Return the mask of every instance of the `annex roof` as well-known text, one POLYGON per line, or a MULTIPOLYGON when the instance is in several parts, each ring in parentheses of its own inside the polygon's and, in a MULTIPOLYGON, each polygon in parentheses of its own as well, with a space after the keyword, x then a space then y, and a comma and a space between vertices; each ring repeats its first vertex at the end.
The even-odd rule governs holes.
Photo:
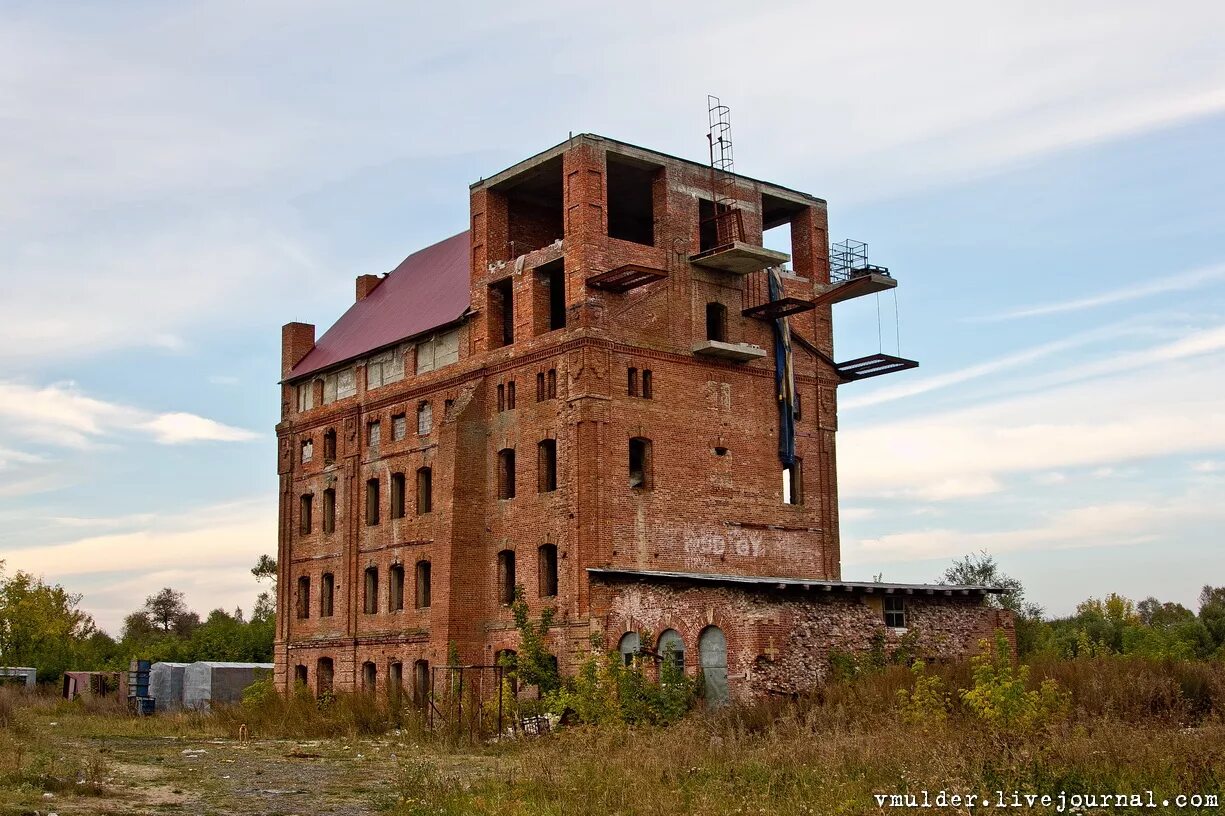
POLYGON ((945 585, 834 581, 788 577, 768 577, 668 571, 654 571, 599 567, 591 567, 586 569, 590 575, 671 582, 684 582, 751 585, 756 587, 784 589, 790 587, 809 589, 856 591, 867 593, 878 592, 886 594, 917 594, 970 595, 1003 594, 1003 588, 971 585, 945 585))
POLYGON ((470 305, 470 233, 465 231, 411 254, 392 271, 363 299, 355 303, 319 338, 314 347, 290 372, 288 380, 304 376, 455 322, 467 311, 470 305))

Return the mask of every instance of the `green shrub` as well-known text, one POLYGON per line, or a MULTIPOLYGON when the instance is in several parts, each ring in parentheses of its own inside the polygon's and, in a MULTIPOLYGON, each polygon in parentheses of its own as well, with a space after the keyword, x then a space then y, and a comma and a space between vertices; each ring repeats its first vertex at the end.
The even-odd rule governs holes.
POLYGON ((937 724, 946 721, 951 703, 950 695, 944 682, 939 676, 927 675, 924 661, 916 661, 911 668, 914 679, 914 686, 910 689, 898 689, 897 698, 903 721, 913 724, 937 724))
POLYGON ((1010 644, 1000 631, 996 636, 994 649, 986 639, 980 642, 983 653, 972 658, 973 674, 973 686, 959 693, 967 710, 999 733, 1006 734, 1029 731, 1067 712, 1071 697, 1060 689, 1057 682, 1052 679, 1044 680, 1036 690, 1028 689, 1029 666, 1014 666, 1010 644))

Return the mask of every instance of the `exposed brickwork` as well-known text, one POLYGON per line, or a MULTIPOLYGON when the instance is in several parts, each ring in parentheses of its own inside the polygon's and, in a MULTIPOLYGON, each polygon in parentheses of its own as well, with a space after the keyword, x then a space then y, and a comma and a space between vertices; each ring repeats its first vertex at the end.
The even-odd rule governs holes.
MULTIPOLYGON (((687 259, 700 249, 699 199, 710 195, 708 168, 589 135, 471 187, 471 315, 460 327, 459 361, 419 375, 408 344, 402 381, 367 389, 364 360, 356 360, 357 394, 299 412, 294 382, 284 384, 279 440, 280 516, 277 681, 288 686, 300 664, 315 687, 319 658, 333 659, 335 689, 360 687, 363 662, 372 661, 383 684, 391 661, 401 662, 406 685, 415 661, 443 664, 452 645, 465 663, 491 663, 497 650, 516 646, 509 610, 498 599, 499 552, 514 552, 516 576, 534 610, 557 606, 559 627, 551 634, 565 669, 587 651, 591 630, 607 630, 616 598, 587 578, 590 567, 840 579, 834 444, 837 376, 826 360, 797 348, 794 363, 804 413, 797 423, 797 452, 803 463, 803 503, 783 504, 772 356, 739 364, 696 356, 693 345, 706 339, 706 304, 717 301, 727 308, 727 341, 772 348, 771 324, 741 316, 755 285, 737 274, 698 267, 687 259), (650 167, 650 198, 634 213, 653 219, 654 245, 608 237, 607 152, 650 167), (622 294, 588 287, 586 279, 627 263, 663 270, 668 278, 622 294), (648 489, 630 487, 629 444, 634 437, 650 439, 648 489), (545 268, 563 264, 565 327, 553 329, 545 268), (557 546, 557 595, 540 598, 538 552, 546 544, 557 546), (555 439, 557 490, 538 492, 538 443, 555 439), (498 451, 515 450, 515 497, 498 498, 498 451), (430 563, 430 606, 416 609, 415 566, 430 563), (399 564, 405 573, 403 610, 390 610, 390 573, 399 564), (432 507, 417 513, 416 473, 430 468, 432 507), (392 475, 403 474, 405 515, 393 519, 392 475), (297 592, 300 576, 310 577, 309 617, 297 618, 297 592), (331 616, 320 616, 323 574, 335 577, 331 616), (377 569, 377 611, 366 611, 365 573, 377 569), (501 300, 510 292, 513 342, 506 346, 501 300), (430 405, 432 427, 419 435, 416 416, 422 403, 430 405), (325 530, 325 491, 335 492, 335 524, 325 530), (378 494, 378 523, 367 523, 367 491, 378 494), (303 495, 310 495, 311 524, 302 523, 303 495), (537 400, 537 377, 556 386, 537 400), (335 433, 335 455, 324 455, 327 433, 335 433), (399 415, 407 429, 403 439, 394 438, 399 415), (650 371, 650 399, 642 395, 645 371, 650 371), (630 393, 630 369, 637 371, 637 396, 630 393)), ((786 294, 807 299, 829 282, 825 202, 743 177, 737 184, 748 244, 760 244, 766 195, 776 222, 780 206, 792 229, 793 271, 785 280, 786 294)), ((782 686, 818 671, 806 662, 803 621, 821 617, 780 601, 728 596, 716 603, 734 661, 757 660, 757 639, 742 654, 743 623, 777 607, 771 637, 801 651, 775 665, 800 666, 769 682, 782 686)), ((792 331, 833 356, 829 306, 790 317, 792 331)), ((283 377, 312 347, 315 327, 291 323, 284 328, 283 377)), ((841 602, 846 641, 863 642, 848 601, 841 602)), ((356 281, 359 301, 382 280, 364 275, 356 281)), ((963 628, 955 614, 940 624, 963 628)))

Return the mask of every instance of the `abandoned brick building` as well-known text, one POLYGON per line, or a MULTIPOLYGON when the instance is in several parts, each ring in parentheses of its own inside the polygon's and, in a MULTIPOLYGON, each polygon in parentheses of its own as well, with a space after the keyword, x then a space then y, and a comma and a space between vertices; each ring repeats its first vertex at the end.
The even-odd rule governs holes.
POLYGON ((508 602, 521 584, 531 609, 557 608, 550 641, 564 674, 592 651, 593 635, 629 655, 645 637, 674 653, 714 698, 802 691, 824 677, 831 649, 866 650, 874 637, 895 641, 911 629, 922 650, 938 655, 962 655, 1011 619, 983 603, 989 588, 842 582, 835 465, 836 393, 839 384, 915 365, 883 354, 839 364, 833 357, 831 318, 834 303, 894 285, 886 270, 868 265, 854 243, 837 246, 833 272, 824 200, 732 173, 727 163, 699 164, 585 133, 470 186, 470 229, 411 255, 389 274, 356 278, 356 301, 320 339, 308 323, 283 326, 282 419, 279 425, 279 589, 275 662, 279 688, 303 681, 314 690, 394 687, 422 695, 433 667, 451 660, 489 666, 518 643, 508 602), (790 228, 790 254, 763 248, 763 229, 790 228))

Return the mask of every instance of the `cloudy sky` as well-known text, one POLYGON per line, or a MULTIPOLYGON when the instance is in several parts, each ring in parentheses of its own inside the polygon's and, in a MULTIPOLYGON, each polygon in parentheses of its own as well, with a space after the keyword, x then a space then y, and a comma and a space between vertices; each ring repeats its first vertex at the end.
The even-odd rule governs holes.
POLYGON ((1225 518, 1225 59, 1225 4, 1206 2, 665 3, 600 5, 577 14, 574 3, 56 2, 0 1, 0 557, 84 594, 84 605, 110 631, 160 585, 181 588, 194 608, 249 606, 257 590, 246 571, 260 553, 275 551, 275 458, 279 325, 292 319, 330 325, 351 298, 354 275, 387 271, 412 250, 466 227, 469 183, 578 132, 594 132, 701 160, 705 151, 705 94, 714 92, 732 105, 738 170, 827 198, 833 236, 863 239, 902 282, 896 296, 838 305, 838 356, 897 350, 923 361, 920 370, 843 387, 840 449, 845 577, 932 580, 954 556, 986 548, 1052 613, 1066 613, 1084 596, 1112 591, 1191 602, 1204 582, 1224 582, 1221 529, 1225 518))

